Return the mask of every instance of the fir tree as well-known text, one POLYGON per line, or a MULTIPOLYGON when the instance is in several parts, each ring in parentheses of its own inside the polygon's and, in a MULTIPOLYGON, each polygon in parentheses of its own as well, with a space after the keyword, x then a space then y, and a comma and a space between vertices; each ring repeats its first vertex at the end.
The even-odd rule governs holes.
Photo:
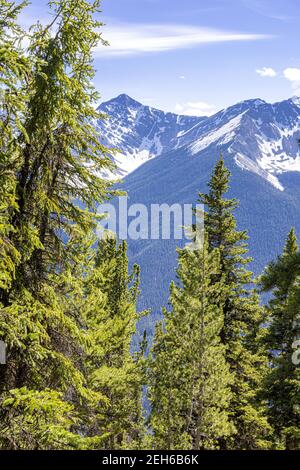
POLYGON ((206 244, 202 249, 194 251, 180 249, 178 275, 182 285, 172 284, 170 301, 173 309, 169 312, 164 310, 165 326, 157 325, 152 355, 150 380, 151 424, 154 434, 153 439, 154 447, 160 449, 218 449, 218 438, 228 436, 233 432, 228 417, 229 412, 230 392, 229 386, 231 377, 225 358, 225 348, 221 343, 220 336, 224 319, 221 307, 226 289, 221 278, 217 283, 213 279, 219 271, 219 252, 215 250, 209 253, 206 244))
POLYGON ((271 291, 273 295, 268 307, 269 319, 269 326, 265 340, 270 353, 270 370, 265 382, 265 389, 264 393, 268 400, 268 409, 271 422, 275 430, 277 441, 287 449, 300 449, 300 374, 299 365, 293 362, 293 345, 295 340, 300 338, 300 258, 297 241, 294 229, 292 229, 288 236, 283 253, 276 261, 269 264, 261 277, 262 290, 267 292, 271 291))
POLYGON ((231 387, 232 395, 230 407, 230 416, 235 428, 235 435, 227 439, 220 439, 221 448, 254 449, 264 448, 269 445, 268 436, 270 428, 265 417, 265 407, 263 403, 259 403, 257 397, 259 386, 266 369, 267 360, 263 350, 259 345, 260 326, 264 318, 257 294, 250 290, 252 279, 252 273, 245 268, 250 259, 245 256, 248 251, 246 241, 248 237, 245 231, 238 231, 236 221, 233 213, 239 203, 234 199, 228 199, 224 197, 229 188, 230 173, 225 166, 223 156, 217 163, 208 185, 209 189, 208 193, 199 195, 200 202, 205 205, 205 227, 207 231, 210 250, 218 249, 220 253, 220 274, 216 276, 216 283, 222 276, 228 289, 224 301, 224 323, 221 333, 222 343, 226 348, 226 360, 230 366, 230 370, 234 377, 234 381, 231 387))

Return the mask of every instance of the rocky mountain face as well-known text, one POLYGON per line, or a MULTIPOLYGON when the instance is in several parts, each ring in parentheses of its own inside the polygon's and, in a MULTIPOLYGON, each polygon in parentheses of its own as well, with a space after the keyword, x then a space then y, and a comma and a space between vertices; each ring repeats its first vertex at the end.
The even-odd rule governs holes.
POLYGON ((180 116, 173 113, 168 113, 143 105, 126 95, 122 94, 116 98, 100 105, 99 110, 109 117, 105 120, 100 120, 97 124, 100 134, 104 136, 103 140, 106 145, 116 148, 119 152, 115 158, 119 168, 119 175, 124 176, 137 168, 146 161, 179 147, 181 143, 181 137, 190 130, 197 124, 201 123, 205 118, 185 116, 180 116))

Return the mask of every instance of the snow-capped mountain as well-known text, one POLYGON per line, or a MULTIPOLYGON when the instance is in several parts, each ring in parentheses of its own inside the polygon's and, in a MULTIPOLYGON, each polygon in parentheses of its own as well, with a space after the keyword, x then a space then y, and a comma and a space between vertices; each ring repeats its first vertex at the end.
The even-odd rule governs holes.
POLYGON ((197 154, 211 145, 226 147, 226 151, 232 155, 237 165, 244 169, 255 173, 268 181, 280 190, 285 190, 276 175, 290 171, 300 171, 300 101, 297 97, 292 99, 274 104, 269 104, 261 100, 253 100, 245 101, 218 113, 197 126, 193 131, 192 142, 190 146, 191 154, 197 154))
POLYGON ((257 174, 281 191, 285 190, 278 178, 279 173, 293 171, 300 171, 300 99, 296 98, 273 104, 269 104, 259 99, 244 101, 219 112, 213 116, 204 118, 177 115, 172 113, 167 113, 144 105, 123 94, 112 100, 101 105, 99 109, 110 117, 106 120, 98 122, 99 132, 105 136, 105 143, 120 150, 116 158, 122 177, 131 172, 150 159, 188 145, 190 154, 196 156, 209 148, 215 155, 221 149, 231 155, 237 165, 244 169, 257 174))
POLYGON ((97 124, 100 134, 104 136, 104 143, 118 150, 115 159, 119 169, 119 175, 123 176, 134 170, 146 161, 152 158, 179 147, 179 137, 184 134, 195 125, 201 122, 204 118, 177 115, 172 113, 167 113, 151 107, 145 106, 126 95, 122 94, 116 98, 101 104, 98 110, 109 117, 105 120, 100 120, 97 124))

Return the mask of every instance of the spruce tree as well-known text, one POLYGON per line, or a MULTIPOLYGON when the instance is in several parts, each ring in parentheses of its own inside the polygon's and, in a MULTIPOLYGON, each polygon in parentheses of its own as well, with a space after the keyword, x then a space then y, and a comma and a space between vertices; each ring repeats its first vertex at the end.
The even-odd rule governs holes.
POLYGON ((209 189, 207 194, 199 194, 199 200, 205 207, 205 227, 208 234, 209 250, 219 249, 220 255, 220 274, 215 277, 217 283, 222 276, 227 287, 223 310, 224 314, 224 322, 221 334, 222 343, 226 349, 226 360, 229 365, 234 381, 231 387, 232 396, 230 406, 230 417, 235 429, 235 434, 227 439, 221 438, 220 443, 222 449, 260 449, 269 446, 268 436, 270 429, 265 416, 265 404, 258 401, 259 386, 267 366, 267 359, 263 349, 259 344, 260 326, 264 320, 263 311, 260 307, 258 296, 250 289, 252 280, 252 273, 245 268, 251 259, 246 257, 248 250, 246 241, 248 237, 245 231, 238 231, 234 211, 239 203, 234 199, 227 199, 225 195, 229 188, 230 171, 225 167, 224 158, 220 156, 208 185, 209 189))
POLYGON ((61 1, 49 3, 54 20, 46 27, 36 26, 27 38, 29 45, 25 53, 15 38, 15 18, 18 10, 12 2, 1 1, 4 13, 5 35, 1 29, 1 54, 5 62, 1 69, 1 101, 1 128, 5 130, 1 137, 1 181, 8 181, 1 189, 1 208, 0 249, 4 256, 1 260, 0 313, 0 338, 7 343, 7 363, 1 367, 0 386, 0 448, 63 448, 85 446, 79 432, 81 411, 102 404, 101 394, 89 388, 82 364, 86 342, 86 336, 80 311, 74 309, 70 300, 83 294, 83 278, 76 279, 73 275, 78 266, 78 245, 95 227, 95 205, 109 195, 109 184, 99 176, 103 171, 112 167, 107 149, 100 143, 93 122, 101 116, 95 111, 94 102, 97 97, 91 84, 93 73, 91 54, 93 48, 102 40, 98 30, 100 23, 93 18, 99 7, 99 1, 61 1))
POLYGON ((264 394, 268 401, 268 409, 270 420, 274 428, 276 437, 280 445, 287 449, 300 449, 300 372, 299 365, 293 361, 293 343, 300 338, 300 256, 295 232, 293 228, 288 236, 282 255, 278 257, 276 261, 269 264, 261 277, 262 290, 273 294, 268 306, 269 321, 267 333, 265 339, 270 355, 270 369, 265 381, 265 387, 264 394))
POLYGON ((170 302, 172 307, 170 312, 164 311, 165 324, 157 324, 150 366, 150 401, 152 409, 150 421, 153 432, 153 446, 158 449, 218 449, 218 438, 229 436, 233 430, 228 417, 231 394, 229 385, 232 379, 225 358, 225 348, 221 341, 220 336, 224 320, 222 308, 226 288, 221 277, 217 283, 213 278, 220 272, 218 250, 208 252, 207 242, 203 248, 195 251, 184 249, 179 251, 179 261, 178 274, 180 285, 171 284, 170 302))
POLYGON ((10 286, 18 259, 18 252, 9 239, 9 234, 13 230, 8 213, 12 208, 16 209, 15 192, 15 174, 14 169, 18 156, 18 146, 14 138, 15 132, 22 131, 21 116, 26 100, 24 86, 30 65, 21 48, 21 42, 25 35, 17 23, 17 18, 25 4, 24 2, 18 6, 11 2, 0 0, 0 7, 0 288, 6 288, 10 286))
POLYGON ((143 439, 142 387, 144 382, 143 363, 143 354, 132 355, 131 350, 132 337, 136 332, 136 323, 143 313, 138 314, 136 309, 139 281, 139 267, 135 264, 130 274, 128 267, 127 250, 125 241, 119 244, 113 236, 99 241, 94 268, 86 280, 86 297, 84 301, 90 346, 88 351, 87 362, 88 382, 93 389, 104 395, 107 399, 107 405, 102 411, 94 424, 93 431, 105 436, 104 447, 108 449, 135 448, 140 446, 143 439))

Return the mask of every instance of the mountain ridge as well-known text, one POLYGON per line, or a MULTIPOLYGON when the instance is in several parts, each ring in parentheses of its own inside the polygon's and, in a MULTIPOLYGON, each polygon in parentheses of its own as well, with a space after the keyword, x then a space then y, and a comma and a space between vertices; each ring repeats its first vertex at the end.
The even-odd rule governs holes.
POLYGON ((143 104, 125 94, 120 95, 100 105, 99 110, 110 116, 108 120, 97 122, 99 133, 105 135, 104 144, 120 149, 115 159, 120 168, 118 176, 125 176, 147 161, 170 151, 179 149, 188 145, 192 154, 197 154, 213 144, 220 147, 224 142, 228 144, 228 151, 234 155, 236 164, 245 169, 259 175, 279 190, 283 191, 284 187, 278 179, 277 175, 287 171, 300 171, 300 154, 299 150, 300 134, 300 97, 295 97, 271 104, 258 98, 245 100, 219 111, 213 115, 208 117, 186 116, 160 110, 143 104))

